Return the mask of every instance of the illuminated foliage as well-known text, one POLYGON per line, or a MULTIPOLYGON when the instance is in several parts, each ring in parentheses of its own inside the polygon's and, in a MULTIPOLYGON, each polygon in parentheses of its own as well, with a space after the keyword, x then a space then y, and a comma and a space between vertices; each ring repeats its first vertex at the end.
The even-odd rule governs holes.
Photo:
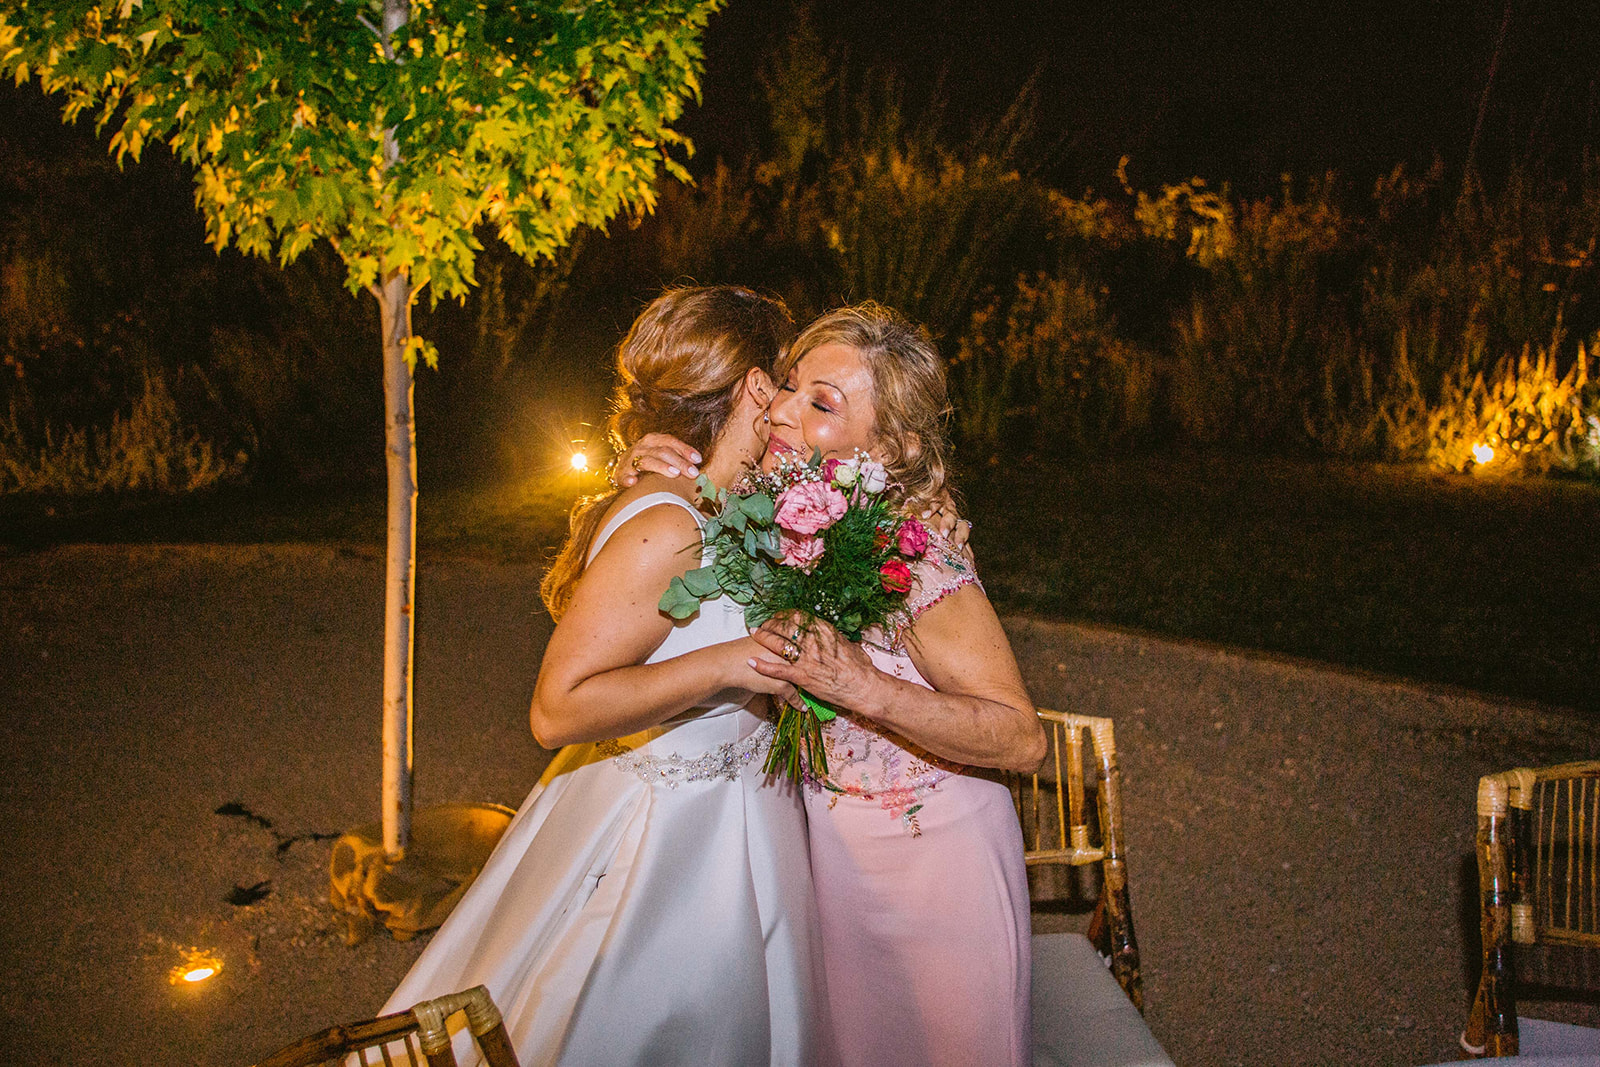
POLYGON ((385 853, 398 862, 409 836, 416 480, 412 370, 418 357, 435 363, 433 348, 411 333, 410 310, 420 291, 461 298, 473 282, 477 227, 487 224, 515 253, 531 259, 554 254, 582 224, 602 224, 627 206, 649 211, 660 171, 685 174, 666 152, 678 140, 668 126, 698 89, 699 34, 718 0, 504 0, 320 0, 55 0, 11 0, 0 7, 0 70, 64 95, 67 120, 91 113, 121 161, 160 141, 195 169, 196 198, 210 243, 290 263, 320 239, 328 240, 344 263, 347 288, 372 292, 380 308, 389 515, 386 564, 383 823, 385 853))
POLYGON ((1554 352, 1559 346, 1559 336, 1550 345, 1531 352, 1526 348, 1517 359, 1503 358, 1488 372, 1468 376, 1465 370, 1445 380, 1441 398, 1429 417, 1430 439, 1428 458, 1434 465, 1457 471, 1479 470, 1487 472, 1544 471, 1553 467, 1580 471, 1592 465, 1588 447, 1598 421, 1584 411, 1591 361, 1589 351, 1580 343, 1577 358, 1564 376, 1558 372, 1554 352))
POLYGON ((334 242, 354 292, 395 271, 439 295, 462 296, 473 281, 476 226, 487 223, 509 247, 528 258, 551 255, 582 225, 602 223, 627 207, 646 211, 654 205, 653 183, 662 172, 683 173, 666 151, 681 140, 668 126, 698 91, 699 36, 715 0, 657 0, 635 3, 412 1, 407 21, 384 38, 375 23, 381 4, 203 0, 63 0, 46 4, 12 1, 0 7, 0 70, 64 96, 66 119, 91 115, 121 159, 159 140, 196 169, 196 196, 211 243, 290 262, 321 237, 334 242), (392 129, 396 153, 385 154, 385 132, 392 129))

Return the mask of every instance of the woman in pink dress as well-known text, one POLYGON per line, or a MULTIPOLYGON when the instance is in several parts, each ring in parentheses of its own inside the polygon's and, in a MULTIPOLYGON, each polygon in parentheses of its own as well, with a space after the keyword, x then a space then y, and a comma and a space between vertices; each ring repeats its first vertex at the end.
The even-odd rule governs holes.
MULTIPOLYGON (((1045 755, 1045 737, 999 621, 965 556, 938 537, 914 568, 910 624, 857 646, 824 623, 776 617, 754 634, 770 653, 750 661, 755 670, 792 683, 848 712, 824 728, 829 774, 807 789, 806 804, 833 1040, 844 1063, 873 1067, 1030 1063, 1030 913, 1023 845, 1009 790, 979 768, 1032 771, 1045 755)), ((768 467, 788 456, 850 457, 858 448, 883 463, 908 502, 937 501, 947 494, 943 417, 948 408, 942 361, 924 333, 887 309, 868 304, 832 312, 805 329, 776 370, 780 393, 769 408, 768 467)), ((657 455, 672 453, 655 439, 657 455)))

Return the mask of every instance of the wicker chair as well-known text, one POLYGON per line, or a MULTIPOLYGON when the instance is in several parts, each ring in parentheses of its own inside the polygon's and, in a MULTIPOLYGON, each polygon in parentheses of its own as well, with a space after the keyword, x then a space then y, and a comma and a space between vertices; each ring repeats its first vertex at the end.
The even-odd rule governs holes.
POLYGON ((1600 944, 1600 760, 1537 769, 1521 768, 1481 778, 1477 802, 1477 847, 1483 963, 1482 974, 1461 1044, 1470 1054, 1496 1056, 1517 1056, 1521 1044, 1516 1009, 1517 966, 1512 946, 1543 946, 1551 985, 1600 990, 1600 966, 1595 965, 1600 944))
POLYGON ((348 1067, 353 1064, 392 1067, 403 1063, 415 1067, 457 1067, 446 1020, 458 1012, 465 1011, 469 1029, 489 1067, 520 1067, 498 1010, 482 985, 418 1004, 409 1011, 330 1028, 286 1047, 255 1067, 348 1067))
POLYGON ((1099 897, 1089 925, 1088 939, 1110 959, 1113 976, 1141 1014, 1144 1000, 1138 948, 1132 918, 1124 852, 1121 778, 1110 719, 1038 710, 1049 737, 1049 749, 1042 767, 1031 776, 1012 775, 1012 788, 1024 834, 1026 862, 1030 867, 1056 865, 1076 867, 1098 864, 1102 875, 1099 897), (1098 844, 1091 843, 1089 804, 1085 770, 1085 734, 1093 767, 1094 821, 1098 829, 1098 844))

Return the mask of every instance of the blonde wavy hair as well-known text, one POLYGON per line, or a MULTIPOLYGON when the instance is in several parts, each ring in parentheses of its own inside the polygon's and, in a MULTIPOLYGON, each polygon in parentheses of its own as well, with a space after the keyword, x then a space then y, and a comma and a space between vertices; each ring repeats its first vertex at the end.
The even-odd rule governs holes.
MULTIPOLYGON (((757 368, 770 372, 794 336, 795 326, 783 302, 736 285, 672 288, 654 299, 640 314, 616 350, 616 384, 607 436, 618 453, 631 447, 648 432, 674 435, 708 458, 731 413, 746 373, 757 368)), ((580 500, 571 513, 569 537, 541 581, 540 594, 551 616, 558 619, 567 609, 601 521, 620 490, 580 500)))
POLYGON ((884 464, 892 482, 898 483, 910 506, 926 506, 954 496, 949 473, 950 446, 947 427, 952 410, 949 401, 945 365, 926 330, 889 308, 871 301, 829 311, 804 328, 775 368, 774 377, 781 383, 806 354, 827 344, 841 344, 855 351, 872 377, 875 416, 873 457, 884 464))

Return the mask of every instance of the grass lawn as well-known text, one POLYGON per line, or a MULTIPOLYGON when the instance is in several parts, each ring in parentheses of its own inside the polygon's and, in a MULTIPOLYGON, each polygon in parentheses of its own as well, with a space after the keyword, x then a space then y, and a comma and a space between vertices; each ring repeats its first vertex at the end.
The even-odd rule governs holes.
MULTIPOLYGON (((1231 457, 1189 456, 993 466, 963 477, 981 569, 992 597, 1003 612, 1110 624, 1282 653, 1600 712, 1600 486, 1556 481, 1496 481, 1434 475, 1414 469, 1231 457)), ((196 541, 213 542, 333 541, 378 546, 384 530, 382 485, 308 491, 235 490, 178 500, 130 504, 0 499, 0 543, 23 549, 58 542, 196 541)), ((577 489, 571 477, 497 490, 425 487, 419 510, 420 553, 544 560, 565 532, 565 509, 577 489)))
POLYGON ((1600 712, 1600 486, 1560 481, 1497 481, 1431 474, 1417 469, 1226 457, 1152 458, 994 467, 965 479, 981 571, 1000 610, 1110 624, 1282 653, 1600 712))

